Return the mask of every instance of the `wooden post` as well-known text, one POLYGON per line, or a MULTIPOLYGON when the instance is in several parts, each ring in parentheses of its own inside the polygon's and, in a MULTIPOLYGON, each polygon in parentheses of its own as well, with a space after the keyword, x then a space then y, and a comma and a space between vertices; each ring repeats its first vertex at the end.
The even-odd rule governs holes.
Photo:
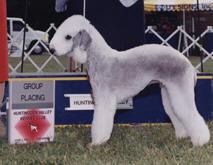
POLYGON ((6 0, 1 0, 0 3, 0 82, 2 82, 7 81, 8 77, 8 57, 7 40, 7 34, 6 13, 6 0))
MULTIPOLYGON (((7 31, 6 14, 6 0, 0 0, 0 109, 1 107, 4 94, 4 82, 8 80, 8 56, 7 39, 7 31)), ((5 136, 6 130, 1 120, 0 121, 0 137, 5 136)))

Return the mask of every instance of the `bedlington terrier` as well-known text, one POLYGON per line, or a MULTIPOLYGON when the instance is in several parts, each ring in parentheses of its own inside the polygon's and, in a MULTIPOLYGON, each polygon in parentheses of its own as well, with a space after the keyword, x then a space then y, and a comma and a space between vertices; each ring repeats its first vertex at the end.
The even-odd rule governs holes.
POLYGON ((65 54, 71 57, 76 61, 80 63, 86 63, 92 89, 95 105, 95 107, 91 131, 92 140, 91 145, 99 145, 105 143, 110 137, 112 132, 115 112, 116 112, 116 104, 127 98, 134 96, 144 89, 147 85, 154 83, 159 83, 161 88, 161 92, 164 109, 170 118, 174 126, 177 139, 190 137, 194 146, 201 146, 207 143, 210 139, 210 132, 204 120, 197 110, 195 103, 195 96, 194 89, 196 82, 196 74, 195 70, 189 61, 180 53, 176 50, 170 47, 154 44, 140 46, 124 51, 118 51, 110 47, 101 35, 91 23, 85 18, 79 15, 74 15, 63 22, 58 29, 50 43, 50 52, 56 55, 60 56, 65 54))

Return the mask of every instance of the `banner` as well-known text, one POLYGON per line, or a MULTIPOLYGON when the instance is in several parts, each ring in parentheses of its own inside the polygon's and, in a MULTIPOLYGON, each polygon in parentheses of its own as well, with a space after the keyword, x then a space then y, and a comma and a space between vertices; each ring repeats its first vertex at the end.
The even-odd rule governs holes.
MULTIPOLYGON (((65 107, 66 112, 67 111, 80 110, 94 110, 94 102, 91 94, 64 94, 64 97, 69 99, 69 107, 65 107)), ((133 109, 133 99, 131 98, 128 99, 122 102, 117 105, 117 109, 133 109)))
MULTIPOLYGON (((50 116, 55 115, 55 125, 74 125, 91 124, 93 117, 93 112, 94 104, 90 94, 92 90, 90 84, 86 75, 75 75, 67 75, 29 76, 28 77, 23 75, 10 80, 10 91, 14 89, 14 92, 9 94, 10 99, 10 103, 9 118, 9 135, 17 133, 21 137, 19 129, 24 125, 24 121, 30 121, 27 119, 34 119, 36 122, 44 119, 50 123, 50 116), (14 130, 10 130, 11 124, 14 130), (53 106, 55 111, 51 111, 53 106), (17 125, 19 120, 21 124, 17 125), (24 78, 24 82, 20 81, 24 78), (12 120, 16 123, 12 124, 12 120)), ((169 122, 170 121, 164 110, 162 103, 160 89, 159 85, 150 85, 137 95, 121 104, 118 105, 118 109, 115 116, 115 123, 124 124, 155 123, 169 122)), ((210 74, 204 75, 199 74, 197 84, 195 89, 196 99, 196 103, 199 113, 203 116, 205 120, 213 120, 213 106, 212 102, 213 96, 213 75, 210 74)), ((27 125, 28 131, 36 132, 35 123, 28 122, 27 125)), ((43 123, 45 129, 49 130, 47 122, 43 123)))

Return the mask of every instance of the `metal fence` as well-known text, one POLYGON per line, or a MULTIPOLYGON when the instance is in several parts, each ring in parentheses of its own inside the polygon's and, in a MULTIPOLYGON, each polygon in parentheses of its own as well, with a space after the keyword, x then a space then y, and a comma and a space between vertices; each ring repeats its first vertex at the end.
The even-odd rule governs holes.
MULTIPOLYGON (((191 35, 185 31, 183 26, 178 26, 176 30, 170 34, 166 35, 160 33, 155 30, 153 26, 148 26, 145 32, 146 37, 148 43, 157 43, 169 46, 174 47, 184 54, 185 56, 189 57, 193 55, 193 50, 198 50, 200 55, 202 52, 202 60, 204 64, 208 62, 213 62, 213 51, 208 49, 207 47, 203 45, 203 40, 208 34, 213 33, 213 29, 212 26, 208 26, 198 37, 191 35)), ((27 31, 31 33, 36 39, 31 45, 28 49, 25 45, 24 58, 24 72, 30 72, 30 73, 34 72, 38 73, 51 72, 64 72, 69 70, 70 64, 70 60, 66 57, 57 57, 52 55, 49 50, 48 47, 37 34, 35 30, 28 25, 26 27, 27 31), (34 51, 38 45, 43 48, 43 53, 35 55, 34 51)), ((21 38, 19 37, 23 35, 24 28, 15 35, 8 34, 9 61, 10 74, 15 74, 20 73, 21 61, 21 54, 23 47, 23 42, 17 42, 17 38, 21 38), (14 46, 19 55, 14 57, 12 54, 15 52, 10 51, 14 46)), ((46 35, 50 36, 50 32, 52 35, 57 29, 54 24, 50 24, 49 28, 45 32, 46 35)), ((201 66, 201 61, 195 65, 195 69, 199 70, 201 66)), ((79 64, 75 64, 75 68, 79 68, 79 64)), ((82 71, 82 69, 74 69, 78 71, 82 71)))
MULTIPOLYGON (((213 51, 211 50, 212 48, 207 46, 209 41, 206 40, 208 34, 213 33, 213 28, 212 26, 208 26, 198 37, 195 37, 195 34, 191 35, 185 31, 183 26, 178 26, 176 30, 167 36, 166 37, 163 37, 152 28, 154 27, 149 26, 148 27, 145 32, 145 34, 151 33, 152 34, 156 36, 160 41, 162 45, 166 45, 171 47, 175 47, 178 50, 183 54, 188 57, 193 55, 202 56, 202 61, 195 65, 195 67, 198 71, 201 66, 202 62, 203 64, 207 63, 207 61, 213 60, 213 51), (170 44, 170 42, 172 39, 175 35, 178 41, 175 46, 170 44), (198 50, 197 54, 194 54, 192 50, 198 50)), ((211 39, 213 40, 213 36, 211 39)))

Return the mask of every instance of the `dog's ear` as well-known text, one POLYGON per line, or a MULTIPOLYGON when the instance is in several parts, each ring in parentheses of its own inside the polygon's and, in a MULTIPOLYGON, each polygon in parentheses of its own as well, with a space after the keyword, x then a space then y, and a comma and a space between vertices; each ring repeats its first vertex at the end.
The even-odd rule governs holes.
POLYGON ((73 41, 74 46, 73 48, 77 47, 78 46, 84 50, 88 50, 87 49, 90 45, 92 41, 91 37, 90 36, 86 30, 82 30, 78 32, 76 36, 74 36, 73 41))

